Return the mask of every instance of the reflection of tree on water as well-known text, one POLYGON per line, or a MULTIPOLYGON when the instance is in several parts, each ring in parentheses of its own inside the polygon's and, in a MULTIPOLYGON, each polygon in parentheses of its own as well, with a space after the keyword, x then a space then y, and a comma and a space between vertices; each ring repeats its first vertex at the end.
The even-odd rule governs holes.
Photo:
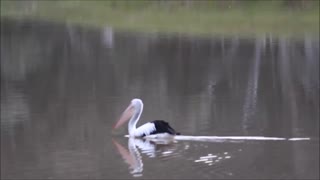
POLYGON ((252 68, 250 68, 250 73, 249 73, 247 90, 245 97, 243 108, 244 112, 243 113, 243 124, 242 124, 245 131, 248 131, 250 127, 250 124, 252 124, 252 117, 255 113, 257 97, 258 85, 259 76, 260 70, 259 72, 260 67, 261 55, 261 50, 262 42, 258 39, 255 44, 254 58, 252 68))
POLYGON ((1 131, 10 131, 12 134, 12 128, 18 125, 19 124, 24 123, 24 121, 28 121, 30 118, 30 114, 29 110, 28 101, 26 97, 25 96, 24 92, 20 92, 19 90, 14 87, 2 84, 6 88, 1 88, 1 107, 0 111, 1 111, 0 115, 1 123, 1 131), (3 95, 6 94, 5 96, 3 95))

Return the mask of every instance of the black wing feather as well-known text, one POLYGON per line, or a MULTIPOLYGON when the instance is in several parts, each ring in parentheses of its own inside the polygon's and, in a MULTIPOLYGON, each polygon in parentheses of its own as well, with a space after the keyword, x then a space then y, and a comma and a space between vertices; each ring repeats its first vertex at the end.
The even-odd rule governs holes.
POLYGON ((163 120, 155 120, 151 122, 155 124, 156 131, 155 131, 150 134, 166 133, 168 133, 173 135, 177 135, 181 134, 177 132, 169 125, 169 123, 163 120))

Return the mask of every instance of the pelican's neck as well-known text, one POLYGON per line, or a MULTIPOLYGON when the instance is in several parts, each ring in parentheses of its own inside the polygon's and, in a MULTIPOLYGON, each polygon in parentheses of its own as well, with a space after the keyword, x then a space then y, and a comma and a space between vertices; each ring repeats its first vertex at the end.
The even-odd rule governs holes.
POLYGON ((136 129, 136 125, 138 121, 139 120, 143 110, 143 106, 142 102, 140 103, 135 104, 135 111, 128 124, 128 128, 129 134, 132 138, 134 135, 134 133, 136 129))

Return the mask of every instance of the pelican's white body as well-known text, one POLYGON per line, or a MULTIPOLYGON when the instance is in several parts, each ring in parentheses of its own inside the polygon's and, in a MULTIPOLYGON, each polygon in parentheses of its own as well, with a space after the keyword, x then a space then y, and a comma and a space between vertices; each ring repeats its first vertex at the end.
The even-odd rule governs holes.
POLYGON ((129 105, 126 109, 122 114, 119 120, 115 125, 114 128, 118 128, 119 127, 127 121, 129 120, 128 127, 128 132, 130 137, 142 137, 151 135, 156 134, 167 132, 171 134, 176 134, 175 130, 173 128, 172 129, 168 123, 162 120, 155 120, 151 122, 149 122, 137 128, 136 127, 137 123, 141 116, 143 109, 144 106, 142 100, 138 99, 133 99, 129 105))
POLYGON ((152 123, 148 122, 149 123, 144 124, 138 128, 134 130, 130 136, 136 137, 140 137, 144 134, 146 135, 150 134, 154 131, 156 130, 155 125, 156 124, 152 123))

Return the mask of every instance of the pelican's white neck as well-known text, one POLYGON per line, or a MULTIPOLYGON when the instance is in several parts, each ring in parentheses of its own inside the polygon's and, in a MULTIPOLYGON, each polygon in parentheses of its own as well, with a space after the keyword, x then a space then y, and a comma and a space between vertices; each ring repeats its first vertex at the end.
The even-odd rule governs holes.
POLYGON ((139 99, 133 99, 135 100, 131 100, 133 101, 131 102, 134 107, 134 113, 130 120, 128 124, 128 131, 130 136, 133 137, 134 135, 134 133, 136 129, 136 125, 138 121, 139 120, 143 110, 143 104, 141 100, 139 99))

